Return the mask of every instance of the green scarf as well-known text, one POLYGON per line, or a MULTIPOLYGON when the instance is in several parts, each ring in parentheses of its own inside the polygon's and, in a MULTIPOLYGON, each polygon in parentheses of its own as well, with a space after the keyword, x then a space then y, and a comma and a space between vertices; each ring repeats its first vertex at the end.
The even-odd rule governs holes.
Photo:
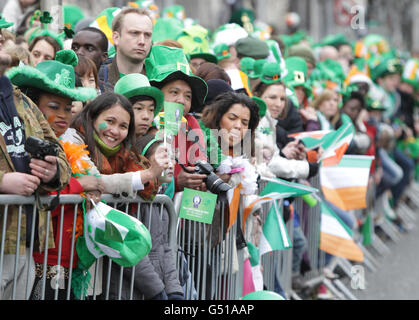
POLYGON ((93 134, 94 139, 102 153, 108 158, 115 155, 121 148, 121 145, 119 145, 115 147, 112 148, 106 145, 100 138, 95 131, 93 134))

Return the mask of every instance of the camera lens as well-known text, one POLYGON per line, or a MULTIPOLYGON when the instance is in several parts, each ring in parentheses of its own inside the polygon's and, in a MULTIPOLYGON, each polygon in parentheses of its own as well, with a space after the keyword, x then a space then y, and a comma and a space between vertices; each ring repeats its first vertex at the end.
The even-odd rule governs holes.
POLYGON ((222 180, 216 175, 217 174, 212 173, 210 174, 209 174, 206 180, 206 185, 208 190, 213 193, 216 194, 220 194, 220 193, 228 191, 232 187, 226 183, 222 180))

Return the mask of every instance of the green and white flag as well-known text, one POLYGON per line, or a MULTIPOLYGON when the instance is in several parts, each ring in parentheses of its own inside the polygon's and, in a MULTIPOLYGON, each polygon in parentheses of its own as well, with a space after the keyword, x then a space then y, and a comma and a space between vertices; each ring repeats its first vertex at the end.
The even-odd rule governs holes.
POLYGON ((259 248, 260 255, 276 250, 281 250, 290 249, 292 246, 291 241, 289 236, 284 222, 281 216, 280 211, 278 207, 277 201, 274 201, 272 206, 266 218, 262 234, 260 239, 259 248))
POLYGON ((152 243, 150 233, 141 221, 123 212, 113 208, 100 201, 94 208, 87 212, 84 219, 84 236, 87 248, 96 259, 106 255, 119 265, 126 267, 134 266, 150 252, 152 243))
POLYGON ((291 182, 277 178, 269 178, 263 177, 260 179, 269 182, 261 192, 260 195, 262 197, 270 196, 278 193, 281 197, 274 197, 277 199, 282 198, 280 199, 291 197, 296 197, 312 193, 318 192, 318 189, 302 184, 291 182))

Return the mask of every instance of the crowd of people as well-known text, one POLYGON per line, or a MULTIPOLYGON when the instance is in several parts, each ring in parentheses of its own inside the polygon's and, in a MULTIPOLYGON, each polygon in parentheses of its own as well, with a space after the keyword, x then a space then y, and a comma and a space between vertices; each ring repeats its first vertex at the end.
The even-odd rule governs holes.
MULTIPOLYGON (((138 193, 144 200, 152 200, 158 193, 172 197, 186 188, 207 191, 206 174, 191 173, 197 161, 206 161, 224 182, 239 190, 245 204, 250 204, 258 194, 260 177, 277 178, 308 184, 319 173, 321 148, 308 151, 301 141, 289 136, 296 133, 325 130, 337 130, 348 122, 354 126, 356 132, 345 154, 374 156, 368 186, 374 190, 373 200, 380 204, 389 220, 403 233, 409 229, 398 215, 398 208, 411 181, 418 178, 419 118, 415 107, 419 97, 419 60, 397 50, 383 36, 371 34, 352 42, 341 34, 327 36, 321 42, 314 42, 306 32, 291 25, 285 34, 274 34, 270 26, 255 19, 252 10, 241 9, 234 13, 228 23, 214 30, 208 30, 186 15, 183 7, 176 5, 160 9, 151 1, 130 2, 123 8, 106 8, 97 17, 89 18, 77 6, 63 6, 65 24, 60 35, 48 29, 53 17, 39 10, 39 0, 8 0, 0 20, 0 96, 0 143, 3 153, 0 157, 0 194, 35 195, 81 194, 97 203, 103 193, 134 198, 138 193), (170 143, 162 139, 161 117, 168 102, 181 104, 183 109, 182 126, 170 143), (59 148, 56 154, 37 159, 26 152, 25 143, 30 136, 54 143, 59 148)), ((79 214, 74 226, 72 206, 66 207, 63 220, 58 209, 47 215, 48 208, 40 208, 34 204, 26 206, 20 222, 16 206, 8 207, 4 247, 0 299, 10 299, 15 278, 17 299, 39 299, 42 295, 43 263, 47 261, 47 280, 52 282, 54 269, 58 262, 66 270, 94 270, 96 262, 76 257, 70 261, 72 234, 66 231, 76 229, 76 237, 82 237, 83 214, 79 214), (19 249, 17 275, 14 269, 17 245, 19 249), (48 257, 43 256, 48 238, 48 257), (58 240, 62 237, 62 245, 58 253, 58 240)), ((155 299, 185 299, 184 293, 167 237, 167 214, 161 220, 147 217, 160 227, 152 231, 153 251, 136 265, 134 298, 155 299)), ((301 267, 308 240, 300 224, 300 214, 288 199, 284 203, 294 213, 284 219, 293 219, 293 290, 303 288, 301 267)), ((327 202, 350 230, 360 230, 364 221, 350 211, 343 210, 327 202)), ((109 298, 118 298, 119 273, 112 273, 109 298)), ((247 240, 257 245, 258 237, 248 230, 242 230, 245 241, 236 248, 245 250, 247 240)), ((55 291, 47 284, 45 298, 53 299, 55 291)), ((130 286, 132 275, 124 272, 125 288, 130 286)), ((319 299, 330 295, 323 286, 318 292, 319 299)), ((72 299, 80 298, 82 291, 72 293, 72 299)), ((130 292, 122 292, 122 299, 129 299, 130 292)), ((332 271, 325 269, 326 276, 335 277, 332 271)), ((60 289, 60 297, 65 299, 66 291, 60 289)), ((100 281, 96 289, 101 294, 100 281)))

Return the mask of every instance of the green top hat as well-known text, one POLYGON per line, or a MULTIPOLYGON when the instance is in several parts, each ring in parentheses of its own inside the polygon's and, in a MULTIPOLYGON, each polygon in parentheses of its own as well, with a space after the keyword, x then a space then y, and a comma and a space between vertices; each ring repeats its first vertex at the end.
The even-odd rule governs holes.
POLYGON ((278 82, 281 81, 281 72, 279 64, 275 62, 268 62, 263 66, 262 70, 262 74, 260 75, 260 79, 263 83, 268 84, 273 84, 278 82))
POLYGON ((5 18, 0 14, 0 29, 7 28, 8 28, 14 25, 14 23, 12 22, 7 22, 5 18))
POLYGON ((252 97, 251 97, 257 104, 259 106, 259 110, 258 113, 260 118, 263 118, 266 114, 267 106, 264 100, 258 97, 254 96, 252 97))
POLYGON ((254 71, 254 69, 255 59, 254 59, 250 57, 245 57, 241 59, 240 69, 249 76, 249 74, 253 73, 254 71))
POLYGON ((56 60, 50 60, 41 62, 34 68, 30 66, 24 66, 12 68, 7 74, 7 76, 13 84, 19 87, 32 87, 61 96, 70 98, 74 101, 86 101, 95 98, 97 95, 97 91, 93 88, 75 88, 75 79, 74 66, 76 66, 78 62, 76 54, 71 50, 61 50, 57 54, 56 60))
POLYGON ((254 79, 258 78, 261 76, 264 65, 268 62, 267 61, 266 59, 257 59, 259 60, 255 60, 253 68, 253 72, 251 72, 248 76, 249 78, 254 79))
POLYGON ((120 79, 116 84, 114 88, 114 92, 123 95, 129 99, 136 96, 146 96, 150 97, 154 99, 156 105, 154 111, 154 117, 162 110, 164 101, 164 96, 161 90, 151 86, 147 77, 143 75, 138 73, 129 74, 120 79))
POLYGON ((180 33, 182 33, 183 27, 183 22, 175 18, 158 18, 153 28, 153 33, 152 38, 154 43, 156 43, 167 40, 176 40, 180 33))
POLYGON ((219 44, 217 44, 213 49, 218 61, 219 61, 230 58, 231 56, 231 54, 229 50, 229 46, 227 44, 221 43, 219 44))
POLYGON ((193 94, 191 112, 196 107, 202 106, 203 103, 207 94, 208 89, 205 81, 193 74, 190 69, 189 63, 185 54, 182 49, 158 45, 152 47, 149 55, 145 61, 145 66, 150 83, 154 86, 161 89, 166 84, 171 81, 178 80, 182 80, 186 82, 190 85, 193 94))
POLYGON ((287 75, 283 78, 288 87, 293 88, 299 86, 304 86, 306 94, 307 97, 311 96, 312 92, 312 88, 307 82, 307 71, 308 69, 306 61, 302 57, 293 56, 285 59, 286 67, 288 71, 287 75))

